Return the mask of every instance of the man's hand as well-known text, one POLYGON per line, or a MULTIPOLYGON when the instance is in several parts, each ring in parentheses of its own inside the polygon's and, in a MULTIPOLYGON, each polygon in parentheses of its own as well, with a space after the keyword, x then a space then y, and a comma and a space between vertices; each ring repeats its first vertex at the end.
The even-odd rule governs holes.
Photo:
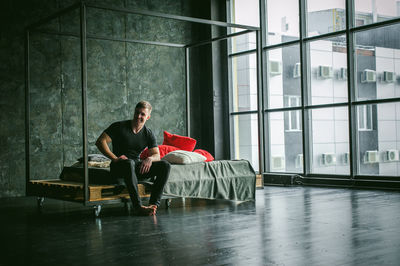
POLYGON ((117 158, 112 160, 115 162, 117 162, 121 160, 127 160, 128 158, 124 155, 122 155, 117 158))
POLYGON ((143 160, 140 167, 140 174, 143 174, 148 173, 152 165, 152 160, 151 158, 147 158, 143 160))

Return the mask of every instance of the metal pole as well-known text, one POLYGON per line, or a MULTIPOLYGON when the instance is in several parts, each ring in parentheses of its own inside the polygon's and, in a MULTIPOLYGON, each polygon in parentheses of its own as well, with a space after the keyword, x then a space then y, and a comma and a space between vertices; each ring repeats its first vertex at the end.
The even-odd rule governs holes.
POLYGON ((26 195, 29 195, 28 186, 29 188, 30 172, 30 94, 30 71, 29 67, 30 63, 29 58, 30 53, 29 48, 30 37, 28 28, 26 29, 25 36, 25 160, 26 184, 25 191, 26 195))
MULTIPOLYGON (((233 109, 233 85, 234 87, 233 81, 233 77, 232 72, 233 74, 233 69, 232 65, 234 58, 229 55, 229 54, 232 50, 232 41, 231 39, 226 43, 227 47, 228 55, 226 62, 227 63, 228 75, 228 110, 229 116, 228 114, 229 143, 229 147, 227 156, 230 159, 234 158, 234 150, 235 148, 233 143, 234 137, 233 124, 233 116, 230 114, 233 109)), ((232 16, 231 12, 227 12, 227 21, 232 21, 232 16)), ((227 6, 229 3, 229 6, 227 10, 231 10, 232 8, 232 2, 228 0, 227 1, 227 6)), ((227 31, 229 35, 232 31, 232 29, 228 28, 227 31)))
POLYGON ((267 170, 269 171, 270 167, 269 163, 270 153, 269 144, 270 146, 269 135, 269 123, 268 114, 266 117, 265 109, 269 108, 266 100, 268 95, 269 85, 269 77, 266 72, 264 66, 268 61, 266 57, 266 53, 263 48, 266 46, 267 42, 266 34, 268 33, 268 26, 266 16, 267 11, 266 0, 259 0, 259 5, 260 31, 260 40, 259 44, 261 49, 261 58, 260 56, 261 66, 260 70, 261 78, 261 87, 259 91, 260 95, 260 102, 259 108, 261 108, 261 114, 260 125, 263 131, 261 133, 262 143, 259 143, 259 148, 262 156, 263 172, 260 171, 262 179, 262 184, 264 184, 264 174, 267 170))
POLYGON ((186 45, 186 47, 196 47, 211 43, 213 43, 217 41, 220 41, 228 39, 233 37, 242 35, 247 34, 254 32, 254 30, 247 30, 239 32, 216 37, 211 39, 190 44, 186 45))
POLYGON ((246 25, 237 24, 224 22, 205 19, 196 18, 184 16, 167 14, 159 12, 143 10, 135 10, 124 8, 112 7, 104 6, 96 4, 88 4, 87 7, 102 9, 119 12, 140 15, 157 17, 182 21, 198 23, 202 24, 218 26, 225 27, 230 27, 246 29, 251 30, 259 30, 259 28, 257 27, 246 25))
MULTIPOLYGON (((138 43, 143 44, 154 45, 170 47, 182 48, 186 46, 186 44, 172 43, 161 42, 147 41, 128 39, 99 36, 87 34, 86 36, 87 38, 88 39, 103 40, 110 41, 114 41, 126 43, 138 43)), ((48 30, 32 30, 33 32, 38 33, 53 35, 65 36, 74 37, 80 38, 80 34, 76 34, 71 32, 60 32, 48 30)))
POLYGON ((185 48, 185 68, 186 88, 186 118, 187 136, 189 136, 190 138, 191 132, 191 128, 190 109, 190 48, 186 47, 188 48, 185 48))
POLYGON ((81 49, 81 77, 82 99, 82 126, 83 148, 83 161, 84 167, 83 165, 84 173, 84 204, 86 205, 88 201, 89 197, 89 191, 88 187, 89 183, 88 172, 88 154, 87 149, 88 151, 87 134, 87 93, 86 95, 87 87, 87 58, 86 35, 86 8, 84 3, 82 1, 80 9, 80 27, 81 49))
POLYGON ((258 107, 258 130, 259 152, 259 173, 262 174, 264 173, 264 155, 263 151, 264 145, 263 146, 264 133, 263 126, 264 122, 263 99, 263 79, 262 72, 263 74, 262 68, 263 70, 262 57, 261 36, 261 32, 257 30, 256 34, 257 40, 257 83, 258 91, 257 95, 258 107))

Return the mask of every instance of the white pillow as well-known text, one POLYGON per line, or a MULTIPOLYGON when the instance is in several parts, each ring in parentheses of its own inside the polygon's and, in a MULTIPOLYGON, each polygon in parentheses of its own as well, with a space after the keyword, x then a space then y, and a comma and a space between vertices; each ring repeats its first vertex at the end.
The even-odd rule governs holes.
POLYGON ((193 152, 186 151, 182 150, 175 150, 165 155, 162 159, 167 161, 172 164, 188 164, 206 161, 206 157, 200 154, 193 152))

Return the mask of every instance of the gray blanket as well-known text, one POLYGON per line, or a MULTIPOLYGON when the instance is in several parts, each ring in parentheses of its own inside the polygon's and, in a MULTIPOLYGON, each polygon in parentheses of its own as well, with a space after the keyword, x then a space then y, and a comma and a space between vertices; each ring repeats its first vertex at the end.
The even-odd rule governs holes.
MULTIPOLYGON (((217 161, 181 165, 175 164, 172 165, 169 179, 164 189, 164 195, 180 197, 210 199, 224 199, 242 201, 255 200, 256 175, 250 163, 245 160, 219 160, 217 161)), ((114 184, 118 182, 114 179, 112 179, 108 168, 99 168, 89 167, 89 184, 114 184)), ((83 182, 83 170, 81 165, 72 167, 64 167, 63 171, 60 176, 60 179, 70 181, 83 182)))

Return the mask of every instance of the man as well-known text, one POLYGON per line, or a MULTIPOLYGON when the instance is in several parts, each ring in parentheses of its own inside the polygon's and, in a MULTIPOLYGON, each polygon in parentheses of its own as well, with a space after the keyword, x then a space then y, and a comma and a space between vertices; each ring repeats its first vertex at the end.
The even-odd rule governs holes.
POLYGON ((170 166, 168 162, 160 160, 160 155, 154 134, 145 125, 146 121, 150 118, 152 107, 148 101, 141 101, 136 105, 133 119, 113 123, 100 135, 95 144, 103 154, 112 160, 110 167, 111 169, 111 175, 119 179, 123 179, 128 190, 135 212, 140 215, 155 215, 157 208, 159 207, 163 190, 169 176, 170 166), (138 191, 138 180, 151 177, 156 177, 153 185, 149 202, 149 206, 143 206, 138 191), (140 162, 139 155, 147 146, 150 155, 145 159, 140 162), (111 151, 108 144, 112 142, 113 151, 111 151))

